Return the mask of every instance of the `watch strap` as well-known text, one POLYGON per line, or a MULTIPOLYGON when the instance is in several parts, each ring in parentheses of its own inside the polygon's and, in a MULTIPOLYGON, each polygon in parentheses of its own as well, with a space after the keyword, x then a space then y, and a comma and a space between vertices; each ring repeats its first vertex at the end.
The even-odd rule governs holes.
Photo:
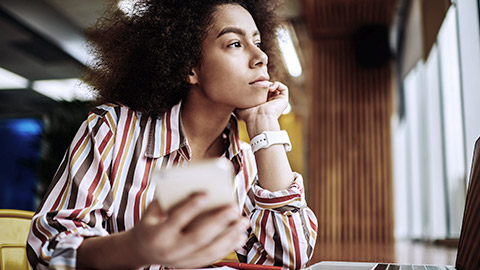
POLYGON ((271 145, 278 144, 283 144, 287 153, 291 150, 291 145, 288 134, 285 130, 280 130, 282 131, 265 131, 256 136, 252 139, 250 143, 252 150, 254 153, 261 149, 270 147, 271 145))

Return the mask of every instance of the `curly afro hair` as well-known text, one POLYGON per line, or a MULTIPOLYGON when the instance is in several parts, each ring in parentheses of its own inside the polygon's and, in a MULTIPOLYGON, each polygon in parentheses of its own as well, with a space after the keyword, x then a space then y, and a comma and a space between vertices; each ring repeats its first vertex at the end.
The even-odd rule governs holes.
POLYGON ((269 57, 269 72, 273 78, 278 77, 279 55, 276 39, 276 30, 281 22, 276 14, 277 2, 268 0, 138 0, 135 5, 135 12, 127 16, 114 7, 90 29, 86 33, 90 41, 92 51, 96 59, 86 71, 84 81, 92 86, 97 93, 99 103, 110 102, 123 104, 141 113, 155 117, 160 116, 185 97, 190 86, 187 80, 190 69, 201 64, 202 54, 202 42, 212 21, 214 12, 219 5, 228 4, 238 4, 248 10, 254 19, 262 36, 262 49, 269 57))

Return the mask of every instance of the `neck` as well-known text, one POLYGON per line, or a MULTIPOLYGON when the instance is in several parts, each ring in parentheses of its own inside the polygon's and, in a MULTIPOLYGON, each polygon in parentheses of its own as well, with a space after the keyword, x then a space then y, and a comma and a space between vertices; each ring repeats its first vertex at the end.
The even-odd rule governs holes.
POLYGON ((224 141, 222 135, 224 130, 230 119, 233 108, 223 108, 217 104, 213 104, 207 99, 194 93, 198 91, 190 91, 187 97, 182 102, 182 106, 181 117, 185 134, 189 142, 192 152, 192 161, 208 158, 219 157, 224 153, 224 141))

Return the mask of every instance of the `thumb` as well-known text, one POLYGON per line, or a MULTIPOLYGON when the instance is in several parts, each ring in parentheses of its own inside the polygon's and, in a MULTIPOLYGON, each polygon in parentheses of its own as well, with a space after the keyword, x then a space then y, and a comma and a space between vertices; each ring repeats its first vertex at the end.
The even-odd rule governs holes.
POLYGON ((162 222, 166 219, 166 215, 161 208, 159 203, 158 201, 154 199, 147 207, 144 212, 143 215, 142 219, 150 220, 153 221, 158 222, 162 222))

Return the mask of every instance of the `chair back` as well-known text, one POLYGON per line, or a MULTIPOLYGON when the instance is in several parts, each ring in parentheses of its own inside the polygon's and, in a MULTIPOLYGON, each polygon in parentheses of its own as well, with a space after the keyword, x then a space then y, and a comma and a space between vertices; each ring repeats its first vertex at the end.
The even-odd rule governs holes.
POLYGON ((33 212, 20 210, 0 209, 0 269, 17 270, 26 270, 30 269, 27 258, 26 251, 26 244, 27 238, 31 224, 31 220, 34 214, 33 212))

